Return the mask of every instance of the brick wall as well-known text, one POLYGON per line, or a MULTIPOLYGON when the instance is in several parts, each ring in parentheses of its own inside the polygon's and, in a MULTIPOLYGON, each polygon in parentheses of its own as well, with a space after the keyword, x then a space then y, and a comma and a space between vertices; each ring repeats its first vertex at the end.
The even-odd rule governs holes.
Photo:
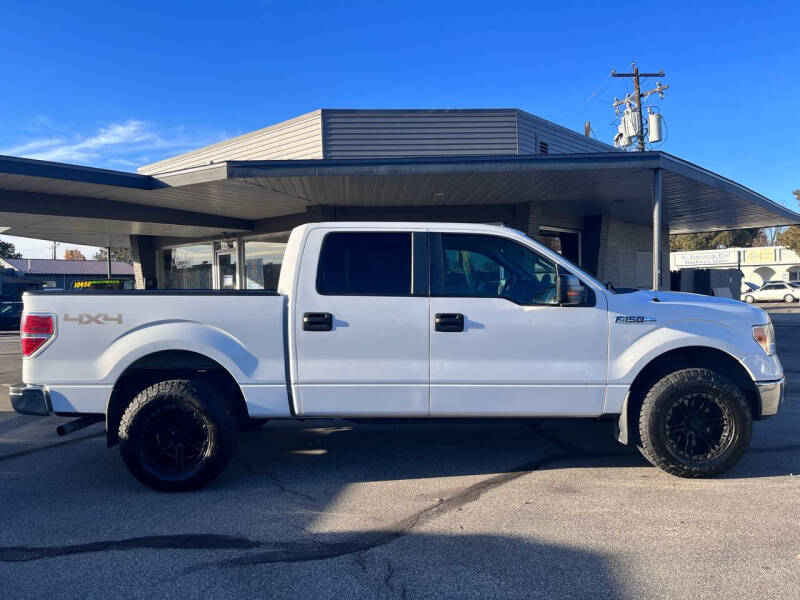
MULTIPOLYGON (((652 227, 632 223, 612 218, 604 215, 601 223, 598 262, 598 279, 603 282, 611 280, 616 287, 652 287, 652 227)), ((661 289, 670 289, 669 265, 669 237, 667 231, 662 231, 661 274, 661 289)))
POLYGON ((157 277, 156 257, 155 248, 152 236, 132 235, 130 237, 131 253, 134 272, 135 289, 146 289, 146 281, 155 282, 157 277))

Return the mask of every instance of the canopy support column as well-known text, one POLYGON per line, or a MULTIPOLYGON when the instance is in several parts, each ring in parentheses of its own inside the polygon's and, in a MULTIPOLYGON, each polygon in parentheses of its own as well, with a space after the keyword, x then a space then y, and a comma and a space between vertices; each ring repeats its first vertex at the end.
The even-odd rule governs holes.
POLYGON ((662 214, 662 170, 656 167, 653 171, 652 189, 653 231, 653 241, 652 290, 659 290, 661 283, 661 254, 662 250, 661 246, 662 214))

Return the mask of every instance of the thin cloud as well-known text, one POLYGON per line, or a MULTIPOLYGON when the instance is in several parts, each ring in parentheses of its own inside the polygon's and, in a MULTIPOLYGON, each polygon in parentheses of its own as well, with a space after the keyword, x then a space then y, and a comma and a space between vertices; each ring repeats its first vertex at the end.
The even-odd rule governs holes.
POLYGON ((39 150, 62 144, 66 141, 62 138, 45 138, 43 139, 35 140, 13 147, 4 149, 0 149, 0 154, 5 155, 22 156, 33 151, 39 150))
POLYGON ((185 135, 182 129, 174 129, 163 134, 158 133, 150 123, 135 118, 122 122, 113 122, 98 129, 88 136, 77 135, 56 137, 50 136, 26 141, 5 149, 0 149, 1 154, 51 161, 79 163, 95 166, 114 165, 134 168, 144 163, 137 160, 144 154, 158 154, 162 153, 166 156, 202 146, 220 140, 218 136, 198 138, 185 135))

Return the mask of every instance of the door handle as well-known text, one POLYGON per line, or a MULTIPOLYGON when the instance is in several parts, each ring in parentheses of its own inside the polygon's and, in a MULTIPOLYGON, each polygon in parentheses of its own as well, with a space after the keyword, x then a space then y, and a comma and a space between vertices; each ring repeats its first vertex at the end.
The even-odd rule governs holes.
POLYGON ((435 330, 441 332, 464 332, 464 315, 460 313, 437 313, 435 316, 435 330))
POLYGON ((306 331, 332 331, 332 313, 303 313, 303 329, 306 331))

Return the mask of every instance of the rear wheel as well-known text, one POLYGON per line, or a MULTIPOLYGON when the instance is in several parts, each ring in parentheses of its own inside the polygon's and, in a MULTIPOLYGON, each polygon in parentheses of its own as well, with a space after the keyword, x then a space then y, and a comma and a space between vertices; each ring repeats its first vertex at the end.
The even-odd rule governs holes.
POLYGON ((139 481, 152 488, 163 491, 186 491, 200 488, 210 482, 223 470, 234 454, 238 441, 239 425, 224 397, 210 384, 197 380, 169 380, 154 384, 142 391, 131 401, 122 417, 119 428, 120 453, 128 469, 139 481))
POLYGON ((749 405, 741 389, 727 377, 710 369, 688 368, 668 374, 654 384, 645 397, 640 414, 639 430, 642 453, 652 464, 674 475, 693 478, 715 476, 729 469, 741 458, 751 439, 752 417, 749 405))
POLYGON ((750 304, 754 303, 755 299, 752 295, 746 295, 744 299, 746 303, 750 303, 750 304))
POLYGON ((788 294, 784 296, 784 302, 787 303, 791 303, 795 301, 794 295, 788 294))

